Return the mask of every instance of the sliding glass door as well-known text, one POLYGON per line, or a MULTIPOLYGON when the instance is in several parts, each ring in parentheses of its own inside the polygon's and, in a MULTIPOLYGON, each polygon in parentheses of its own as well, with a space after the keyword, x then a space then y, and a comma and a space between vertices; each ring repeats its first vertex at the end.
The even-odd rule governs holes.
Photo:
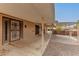
POLYGON ((3 26, 3 44, 8 43, 13 41, 20 40, 22 37, 23 39, 23 21, 18 20, 6 17, 3 17, 3 24, 2 22, 3 26))
POLYGON ((11 41, 19 40, 20 38, 20 21, 15 20, 11 20, 11 26, 10 30, 11 34, 11 41))

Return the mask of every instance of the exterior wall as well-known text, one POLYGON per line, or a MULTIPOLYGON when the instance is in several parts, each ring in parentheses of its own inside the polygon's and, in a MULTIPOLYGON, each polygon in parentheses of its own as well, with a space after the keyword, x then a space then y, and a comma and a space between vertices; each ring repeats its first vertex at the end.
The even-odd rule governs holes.
POLYGON ((34 41, 36 36, 35 35, 35 23, 27 21, 23 21, 23 40, 27 40, 27 43, 30 43, 34 41), (26 29, 25 27, 26 24, 26 29))
MULTIPOLYGON (((27 40, 27 42, 26 43, 31 43, 31 42, 34 42, 36 40, 36 35, 35 35, 35 25, 36 23, 33 22, 27 21, 26 20, 22 20, 15 17, 9 16, 9 15, 4 15, 3 13, 2 16, 0 16, 0 34, 2 34, 2 16, 9 17, 9 18, 17 19, 17 20, 20 20, 23 21, 23 39, 20 40, 25 40, 26 41, 27 40), (26 26, 26 27, 25 27, 26 26)), ((2 45, 2 40, 3 38, 2 38, 2 35, 0 35, 0 45, 2 45)), ((4 33, 3 33, 4 34, 4 33)))

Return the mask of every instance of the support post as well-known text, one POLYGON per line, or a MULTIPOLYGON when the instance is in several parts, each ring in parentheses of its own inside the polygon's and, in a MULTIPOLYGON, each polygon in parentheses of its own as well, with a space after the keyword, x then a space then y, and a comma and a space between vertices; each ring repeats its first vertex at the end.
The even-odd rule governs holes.
POLYGON ((77 26, 77 31, 76 29, 77 33, 77 39, 79 39, 79 24, 75 25, 77 26))
POLYGON ((43 54, 44 42, 44 18, 42 16, 41 20, 42 28, 42 43, 41 46, 42 44, 41 48, 43 54))
POLYGON ((79 40, 79 28, 77 28, 77 37, 79 40))
POLYGON ((3 35, 2 30, 2 15, 0 13, 0 51, 3 49, 2 44, 2 33, 3 35))

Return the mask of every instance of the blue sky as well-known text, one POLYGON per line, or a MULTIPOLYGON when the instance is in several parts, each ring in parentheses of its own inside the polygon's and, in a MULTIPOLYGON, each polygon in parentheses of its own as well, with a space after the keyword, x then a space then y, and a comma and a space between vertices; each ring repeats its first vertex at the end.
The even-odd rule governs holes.
POLYGON ((79 4, 77 3, 68 3, 70 4, 66 3, 56 3, 55 6, 55 16, 56 16, 55 20, 58 20, 60 22, 74 22, 78 20, 79 20, 79 4))

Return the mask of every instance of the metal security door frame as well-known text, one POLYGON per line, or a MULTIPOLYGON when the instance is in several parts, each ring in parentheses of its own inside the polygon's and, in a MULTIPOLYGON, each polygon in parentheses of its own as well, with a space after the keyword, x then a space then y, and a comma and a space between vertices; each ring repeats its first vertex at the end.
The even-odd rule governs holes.
POLYGON ((17 40, 20 40, 21 39, 20 34, 21 36, 20 29, 20 25, 19 26, 19 30, 12 30, 11 27, 12 24, 11 23, 12 21, 16 21, 14 22, 18 21, 19 23, 20 24, 20 20, 12 19, 10 21, 10 37, 9 42, 18 41, 16 40, 11 40, 11 32, 14 31, 19 31, 19 39, 17 40))

